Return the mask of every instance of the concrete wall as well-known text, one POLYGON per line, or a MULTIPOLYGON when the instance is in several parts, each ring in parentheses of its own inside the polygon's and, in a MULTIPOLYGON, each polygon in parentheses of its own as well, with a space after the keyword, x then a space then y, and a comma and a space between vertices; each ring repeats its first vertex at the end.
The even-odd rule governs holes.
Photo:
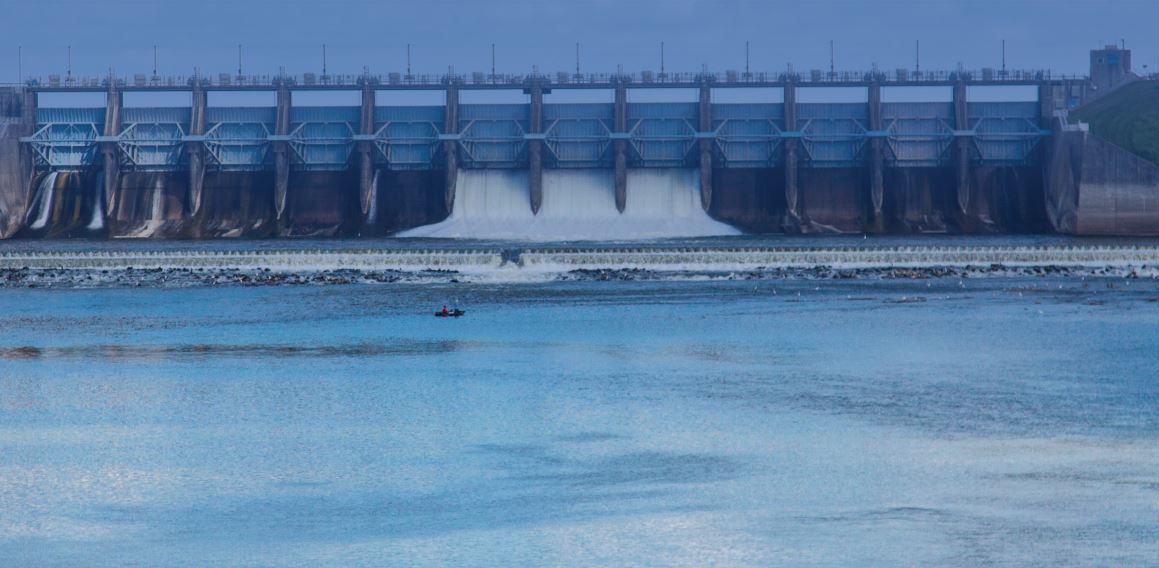
POLYGON ((378 170, 377 217, 373 230, 364 232, 364 234, 388 234, 406 229, 439 222, 447 218, 450 213, 444 196, 446 192, 447 175, 441 171, 398 171, 378 170))
POLYGON ((287 204, 280 228, 279 236, 294 237, 310 236, 319 237, 351 236, 356 234, 361 210, 359 197, 359 179, 355 171, 338 172, 293 172, 289 175, 287 204))
POLYGON ((717 169, 713 175, 715 188, 708 213, 713 218, 753 233, 771 233, 785 230, 784 224, 787 208, 784 186, 785 175, 782 168, 753 168, 749 169, 717 169))
POLYGON ((190 236, 197 238, 259 238, 272 236, 276 229, 274 206, 274 172, 249 173, 231 172, 207 172, 204 181, 201 207, 193 217, 190 228, 190 236))
POLYGON ((19 141, 20 136, 32 135, 30 121, 22 117, 32 109, 25 109, 23 92, 14 89, 1 89, 0 94, 0 239, 12 237, 23 227, 28 205, 32 173, 31 165, 32 160, 29 148, 19 141))
POLYGON ((1057 118, 1053 127, 1054 134, 1046 168, 1046 204, 1050 221, 1055 231, 1078 235, 1109 235, 1142 236, 1159 235, 1159 165, 1147 161, 1089 132, 1081 126, 1067 125, 1057 118))
POLYGON ((714 194, 709 213, 713 218, 755 233, 837 232, 842 233, 883 232, 896 234, 935 233, 1049 232, 1043 199, 1041 170, 1035 166, 1011 167, 975 166, 969 172, 972 197, 965 214, 959 209, 955 168, 883 168, 883 200, 880 225, 874 214, 871 180, 865 168, 801 169, 801 217, 790 216, 785 195, 785 176, 782 169, 717 169, 714 173, 714 194))
POLYGON ((170 238, 187 236, 189 222, 185 215, 189 176, 177 173, 124 172, 119 176, 118 189, 112 202, 113 206, 108 210, 105 223, 109 237, 170 238))

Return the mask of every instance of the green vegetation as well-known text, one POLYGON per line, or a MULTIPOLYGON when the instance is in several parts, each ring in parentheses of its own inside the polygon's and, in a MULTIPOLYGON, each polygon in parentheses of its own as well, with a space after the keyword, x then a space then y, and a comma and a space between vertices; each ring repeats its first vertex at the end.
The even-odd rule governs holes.
POLYGON ((1137 81, 1125 86, 1083 107, 1070 115, 1071 121, 1088 122, 1091 132, 1152 162, 1159 164, 1159 81, 1137 81))

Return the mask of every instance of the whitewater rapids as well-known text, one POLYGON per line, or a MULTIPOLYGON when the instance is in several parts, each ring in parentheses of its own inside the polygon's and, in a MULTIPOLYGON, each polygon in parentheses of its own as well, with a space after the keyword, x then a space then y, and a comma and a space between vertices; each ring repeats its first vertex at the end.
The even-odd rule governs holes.
POLYGON ((760 279, 783 279, 969 276, 1024 276, 1050 274, 1080 277, 1159 278, 1159 246, 883 246, 847 247, 671 246, 659 245, 535 245, 517 249, 492 247, 344 249, 324 250, 266 250, 255 248, 88 251, 17 251, 0 253, 0 287, 121 285, 154 286, 243 283, 459 282, 496 283, 541 282, 593 277, 672 280, 733 278, 760 279))
POLYGON ((737 228, 714 220, 705 213, 700 203, 698 171, 694 169, 674 169, 628 170, 626 207, 622 214, 615 207, 614 172, 601 170, 548 170, 543 173, 543 201, 538 215, 530 210, 528 172, 500 170, 461 170, 458 175, 455 203, 451 215, 442 222, 401 232, 396 236, 405 237, 492 239, 548 242, 553 241, 631 240, 737 235, 741 233, 737 228))

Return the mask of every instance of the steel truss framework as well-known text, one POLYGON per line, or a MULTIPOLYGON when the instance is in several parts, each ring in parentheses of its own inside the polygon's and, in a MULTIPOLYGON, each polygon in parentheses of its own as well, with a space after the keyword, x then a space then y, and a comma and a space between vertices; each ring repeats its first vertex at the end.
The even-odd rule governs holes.
POLYGON ((271 107, 209 107, 204 135, 189 135, 189 109, 172 108, 126 108, 119 135, 103 137, 104 108, 40 108, 36 131, 22 141, 31 145, 38 168, 45 170, 75 170, 97 165, 99 144, 115 142, 123 167, 131 170, 176 171, 184 166, 188 143, 203 143, 211 170, 253 171, 272 169, 271 142, 285 142, 291 150, 291 165, 296 170, 329 171, 349 169, 356 141, 372 142, 375 164, 393 170, 422 170, 443 168, 443 140, 456 141, 464 168, 513 168, 527 166, 528 140, 544 140, 546 165, 558 168, 611 167, 613 140, 628 140, 630 167, 675 167, 696 164, 697 140, 711 139, 714 165, 726 168, 778 167, 784 140, 799 138, 808 167, 850 167, 866 163, 866 144, 874 137, 884 139, 884 160, 894 167, 933 167, 951 164, 953 139, 968 136, 973 164, 1014 165, 1029 163, 1047 132, 1040 127, 1037 102, 980 102, 967 104, 968 126, 964 130, 954 128, 953 102, 882 103, 882 131, 869 130, 868 105, 861 103, 800 103, 796 129, 785 126, 783 103, 712 104, 712 131, 698 132, 697 103, 628 103, 626 132, 614 133, 614 105, 601 103, 544 104, 543 132, 531 134, 527 104, 461 104, 457 133, 443 132, 444 107, 375 107, 373 134, 358 135, 359 107, 302 107, 292 109, 289 134, 274 135, 275 109, 271 107))

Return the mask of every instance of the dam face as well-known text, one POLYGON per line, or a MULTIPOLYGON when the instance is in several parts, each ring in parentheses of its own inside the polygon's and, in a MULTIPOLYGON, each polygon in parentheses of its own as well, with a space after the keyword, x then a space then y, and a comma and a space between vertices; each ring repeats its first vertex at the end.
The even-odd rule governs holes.
POLYGON ((409 78, 364 76, 321 80, 316 77, 145 79, 36 84, 0 90, 0 237, 185 238, 405 236, 547 239, 619 239, 785 232, 970 233, 1048 231, 1058 226, 1048 214, 1043 172, 1049 169, 1053 114, 1067 105, 1072 84, 1032 74, 930 74, 919 77, 878 72, 837 77, 782 75, 650 75, 409 78), (1038 101, 976 102, 968 100, 968 86, 1038 86, 1038 101), (126 91, 177 91, 190 93, 190 107, 134 107, 123 104, 126 91), (104 108, 39 107, 39 93, 90 91, 105 93, 104 108), (211 106, 208 91, 272 91, 276 103, 267 107, 211 106), (883 102, 882 88, 946 86, 951 101, 883 102), (296 106, 293 93, 308 90, 354 91, 360 106, 296 106), (377 104, 380 91, 438 90, 443 105, 395 106, 377 104), (473 89, 521 91, 527 104, 472 104, 460 102, 460 92, 473 89), (865 102, 797 102, 814 87, 845 87, 865 93, 865 102), (696 102, 631 102, 634 91, 669 88, 695 92, 696 102), (612 103, 552 103, 552 90, 603 89, 612 103), (715 102, 714 94, 748 90, 753 102, 715 102))

